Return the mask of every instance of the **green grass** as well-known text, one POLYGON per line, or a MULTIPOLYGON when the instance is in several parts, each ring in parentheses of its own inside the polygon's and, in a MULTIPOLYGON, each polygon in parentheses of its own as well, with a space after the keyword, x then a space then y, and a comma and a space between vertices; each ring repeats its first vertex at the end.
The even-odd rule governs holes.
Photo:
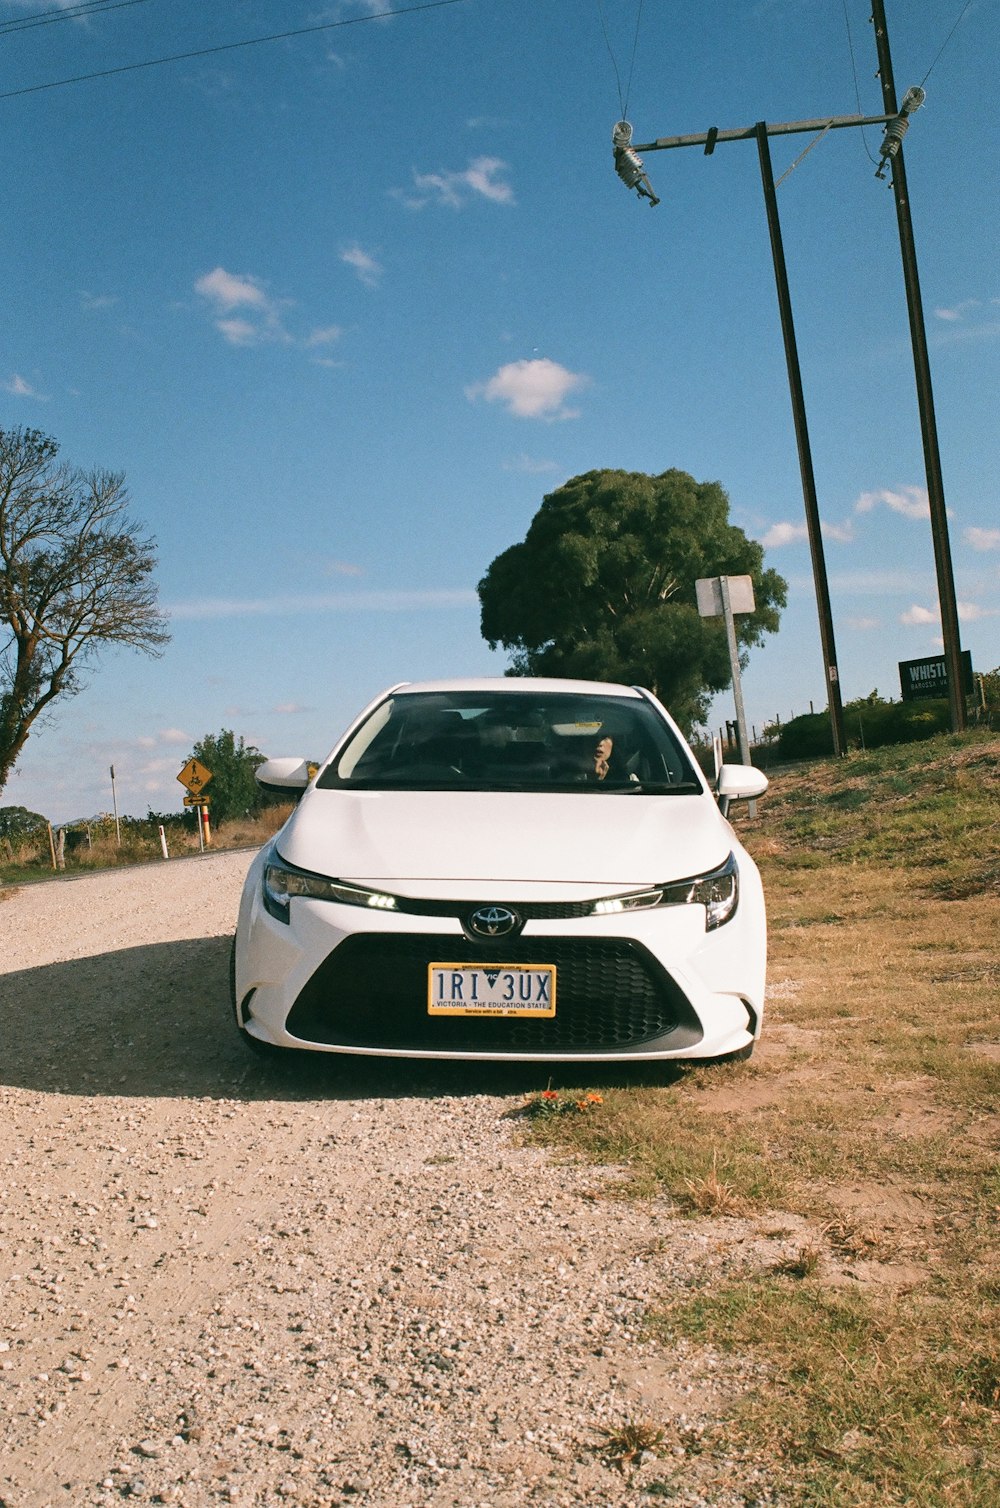
POLYGON ((782 1266, 722 1279, 713 1267, 698 1292, 663 1293, 648 1313, 649 1331, 662 1341, 737 1351, 757 1361, 764 1377, 704 1448, 758 1458, 786 1503, 812 1508, 996 1508, 1000 1501, 1000 1194, 996 1126, 1000 1081, 996 919, 1000 874, 1000 738, 974 732, 776 771, 756 823, 737 815, 741 836, 758 858, 768 894, 773 995, 761 1050, 749 1063, 690 1070, 670 1087, 605 1088, 595 1114, 532 1123, 526 1133, 583 1159, 626 1167, 621 1197, 667 1192, 688 1219, 738 1212, 759 1230, 795 1229, 800 1245, 782 1266))
POLYGON ((758 1394, 737 1407, 728 1442, 780 1461, 785 1494, 792 1502, 853 1508, 869 1504, 964 1504, 996 1507, 998 1482, 984 1457, 992 1447, 1000 1385, 1000 1350, 985 1307, 955 1316, 943 1313, 933 1331, 914 1323, 910 1296, 871 1296, 864 1292, 826 1288, 820 1279, 767 1276, 664 1305, 650 1320, 650 1331, 668 1345, 682 1338, 725 1350, 750 1351, 773 1367, 772 1397, 763 1408, 758 1394))

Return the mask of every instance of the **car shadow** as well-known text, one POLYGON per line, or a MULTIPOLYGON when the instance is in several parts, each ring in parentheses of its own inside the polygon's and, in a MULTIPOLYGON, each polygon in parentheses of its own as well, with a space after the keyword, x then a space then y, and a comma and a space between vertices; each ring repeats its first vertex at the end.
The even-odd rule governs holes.
POLYGON ((229 1006, 228 968, 231 936, 153 944, 0 975, 0 1018, 3 1022, 0 1083, 43 1092, 90 1096, 152 1096, 266 1100, 343 1099, 528 1094, 546 1088, 599 1088, 677 1081, 685 1070, 672 1064, 507 1064, 417 1060, 306 1052, 255 1057, 238 1037, 229 1006))

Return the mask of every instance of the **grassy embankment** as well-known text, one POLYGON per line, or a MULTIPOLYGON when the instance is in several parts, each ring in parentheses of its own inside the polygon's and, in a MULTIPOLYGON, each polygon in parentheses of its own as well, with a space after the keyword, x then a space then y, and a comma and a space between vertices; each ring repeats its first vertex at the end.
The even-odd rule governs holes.
POLYGON ((875 1505, 1000 1505, 1000 1193, 996 1135, 1000 1062, 1000 739, 972 733, 776 771, 755 823, 736 818, 765 875, 771 931, 770 998, 763 1042, 751 1062, 690 1070, 665 1087, 601 1088, 603 1103, 587 1114, 536 1119, 530 1134, 565 1144, 570 1154, 627 1166, 630 1193, 664 1190, 693 1215, 742 1213, 771 1235, 791 1220, 795 1234, 789 1258, 774 1268, 729 1280, 713 1277, 695 1297, 664 1295, 647 1320, 654 1335, 749 1354, 763 1364, 766 1381, 736 1404, 725 1432, 702 1448, 766 1459, 787 1503, 846 1508, 875 1505))

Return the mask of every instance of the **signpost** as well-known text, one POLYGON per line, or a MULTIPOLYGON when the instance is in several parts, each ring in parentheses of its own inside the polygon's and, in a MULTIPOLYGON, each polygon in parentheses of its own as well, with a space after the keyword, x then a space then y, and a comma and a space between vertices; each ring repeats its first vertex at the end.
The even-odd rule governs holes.
MULTIPOLYGON (((724 616, 735 700, 739 757, 742 764, 749 765, 751 761, 741 683, 738 649, 735 631, 734 615, 751 613, 756 609, 752 580, 749 575, 731 577, 703 578, 695 582, 699 616, 705 617, 724 616)), ((750 817, 756 816, 756 801, 749 801, 748 806, 750 817)))
POLYGON ((192 756, 183 767, 176 778, 187 790, 189 794, 183 798, 183 805, 196 808, 198 824, 200 847, 202 851, 211 839, 209 816, 209 798, 202 794, 205 786, 213 779, 211 771, 192 756))

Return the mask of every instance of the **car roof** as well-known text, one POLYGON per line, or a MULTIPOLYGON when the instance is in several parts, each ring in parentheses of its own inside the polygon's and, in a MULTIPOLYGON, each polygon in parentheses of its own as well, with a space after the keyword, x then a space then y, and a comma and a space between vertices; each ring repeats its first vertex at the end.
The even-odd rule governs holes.
POLYGON ((621 684, 569 679, 525 677, 483 677, 479 678, 456 678, 398 684, 391 690, 397 694, 455 692, 524 694, 528 690, 545 694, 562 694, 604 696, 609 695, 641 699, 641 691, 637 688, 621 684))

